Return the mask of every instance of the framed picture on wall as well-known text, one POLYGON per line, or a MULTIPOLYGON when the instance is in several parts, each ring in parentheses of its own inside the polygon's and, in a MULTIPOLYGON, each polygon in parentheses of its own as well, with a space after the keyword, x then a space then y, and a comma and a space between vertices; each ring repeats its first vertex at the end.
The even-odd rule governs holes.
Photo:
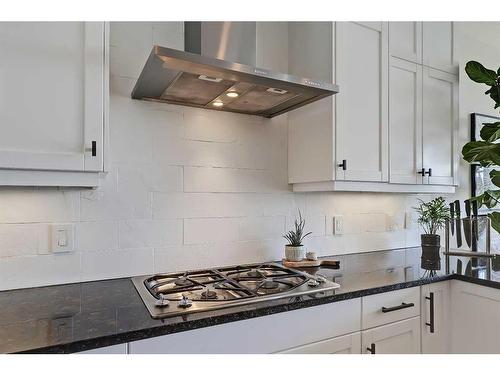
MULTIPOLYGON (((484 167, 475 164, 471 164, 471 196, 476 196, 481 194, 485 191, 491 189, 499 189, 494 185, 492 183, 489 174, 492 168, 484 167)), ((471 113, 471 141, 480 141, 480 133, 481 129, 485 123, 491 123, 500 121, 500 117, 493 116, 476 113, 471 113)), ((491 211, 485 207, 480 208, 480 213, 484 213, 491 211)))

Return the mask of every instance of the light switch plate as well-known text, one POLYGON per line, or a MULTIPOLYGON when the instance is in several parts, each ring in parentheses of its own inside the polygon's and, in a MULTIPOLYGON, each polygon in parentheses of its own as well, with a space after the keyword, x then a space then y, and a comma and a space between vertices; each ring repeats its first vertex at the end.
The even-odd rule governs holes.
POLYGON ((52 224, 51 229, 51 247, 52 253, 72 252, 74 249, 74 224, 52 224))
POLYGON ((343 223, 343 218, 341 215, 337 215, 333 217, 333 234, 335 235, 339 235, 343 234, 344 230, 343 223))

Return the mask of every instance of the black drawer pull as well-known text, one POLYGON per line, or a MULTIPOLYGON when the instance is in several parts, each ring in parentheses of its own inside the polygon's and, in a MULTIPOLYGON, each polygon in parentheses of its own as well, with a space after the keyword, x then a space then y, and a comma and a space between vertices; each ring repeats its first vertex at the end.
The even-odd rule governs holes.
POLYGON ((413 307, 414 305, 414 303, 404 303, 404 301, 401 305, 397 306, 389 307, 390 308, 382 307, 382 310, 381 308, 382 313, 385 313, 403 309, 413 307))
POLYGON ((434 333, 434 294, 435 293, 431 292, 429 293, 429 297, 425 297, 426 300, 429 300, 430 306, 430 322, 428 323, 426 322, 425 324, 430 327, 430 333, 434 333))
POLYGON ((374 343, 373 343, 369 346, 371 347, 367 347, 366 350, 370 352, 372 355, 375 354, 376 354, 376 348, 374 343))
POLYGON ((338 167, 341 167, 343 171, 347 170, 347 161, 345 159, 341 161, 343 162, 339 164, 338 163, 338 167))

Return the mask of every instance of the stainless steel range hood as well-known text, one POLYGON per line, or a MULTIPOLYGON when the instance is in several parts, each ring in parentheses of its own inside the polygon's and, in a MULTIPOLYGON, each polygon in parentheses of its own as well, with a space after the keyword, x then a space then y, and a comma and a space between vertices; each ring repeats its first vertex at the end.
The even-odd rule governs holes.
POLYGON ((256 22, 185 22, 185 51, 176 50, 155 45, 132 92, 132 98, 164 102, 168 103, 210 109, 256 115, 270 118, 339 92, 338 85, 271 71, 255 67, 256 55, 256 22))

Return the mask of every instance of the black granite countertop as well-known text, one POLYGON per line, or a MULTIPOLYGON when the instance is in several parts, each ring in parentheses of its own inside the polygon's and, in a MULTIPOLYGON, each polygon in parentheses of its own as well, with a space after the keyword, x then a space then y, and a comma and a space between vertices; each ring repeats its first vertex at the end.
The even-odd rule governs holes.
POLYGON ((431 278, 421 278, 422 272, 419 264, 420 248, 411 248, 334 257, 342 262, 340 269, 320 267, 306 270, 312 273, 319 273, 341 284, 341 288, 321 295, 279 300, 155 320, 151 317, 129 278, 24 289, 0 292, 0 353, 26 352, 31 353, 71 353, 173 333, 293 310, 343 300, 451 279, 458 279, 500 289, 500 282, 485 279, 480 275, 469 277, 453 274, 447 275, 442 272, 431 278))

